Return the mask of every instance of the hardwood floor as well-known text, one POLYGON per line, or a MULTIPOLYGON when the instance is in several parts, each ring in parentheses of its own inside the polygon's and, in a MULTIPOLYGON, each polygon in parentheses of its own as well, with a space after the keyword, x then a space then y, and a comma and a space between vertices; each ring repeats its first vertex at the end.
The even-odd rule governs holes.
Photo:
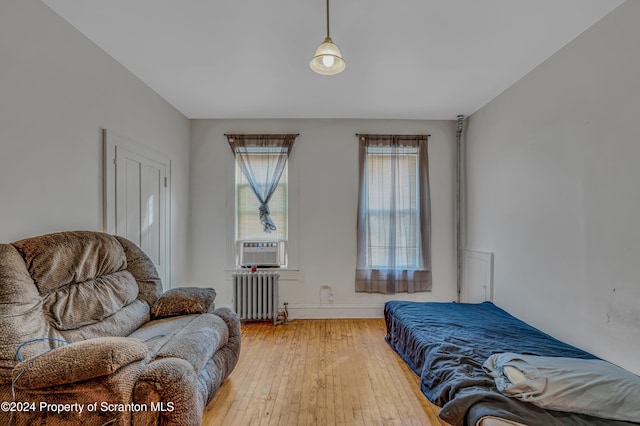
POLYGON ((447 425, 437 417, 438 408, 429 403, 419 389, 419 379, 384 340, 385 326, 383 319, 346 319, 342 320, 293 320, 289 324, 274 326, 269 323, 247 323, 242 326, 242 346, 240 359, 237 366, 205 410, 203 425, 293 425, 447 425))

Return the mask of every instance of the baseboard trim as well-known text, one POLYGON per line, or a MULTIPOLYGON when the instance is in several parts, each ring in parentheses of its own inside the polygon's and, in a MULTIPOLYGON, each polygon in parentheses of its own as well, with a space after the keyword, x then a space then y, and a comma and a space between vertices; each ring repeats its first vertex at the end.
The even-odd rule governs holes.
MULTIPOLYGON (((331 319, 354 318, 383 318, 384 304, 375 304, 371 305, 365 304, 293 304, 289 303, 287 307, 289 315, 289 319, 331 319)), ((216 308, 220 308, 225 307, 234 310, 233 305, 221 304, 216 304, 216 308)))
POLYGON ((316 304, 288 304, 289 319, 329 319, 352 318, 383 318, 384 304, 369 305, 361 304, 324 304, 320 305, 316 304))

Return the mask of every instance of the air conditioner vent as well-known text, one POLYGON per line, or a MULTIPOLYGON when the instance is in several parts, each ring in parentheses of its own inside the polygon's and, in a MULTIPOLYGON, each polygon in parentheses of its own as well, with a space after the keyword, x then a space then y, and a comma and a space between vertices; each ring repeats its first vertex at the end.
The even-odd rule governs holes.
POLYGON ((280 266, 280 242, 276 241, 240 241, 240 265, 244 267, 256 266, 259 267, 276 267, 280 266))

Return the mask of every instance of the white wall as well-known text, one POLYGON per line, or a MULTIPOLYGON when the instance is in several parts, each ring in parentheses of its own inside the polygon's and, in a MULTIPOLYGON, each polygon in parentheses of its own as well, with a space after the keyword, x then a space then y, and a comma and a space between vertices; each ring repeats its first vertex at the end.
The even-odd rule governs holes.
POLYGON ((640 35, 640 2, 628 1, 592 27, 508 90, 468 119, 466 136, 467 150, 467 247, 495 251, 495 302, 509 311, 557 337, 581 347, 640 374, 640 276, 637 269, 640 258, 640 166, 640 128, 637 124, 640 114, 640 50, 637 45, 640 35))
POLYGON ((7 242, 44 233, 74 229, 102 230, 102 159, 101 128, 109 129, 162 152, 172 159, 172 249, 173 261, 172 274, 175 285, 184 281, 187 240, 189 165, 189 121, 150 89, 41 2, 36 0, 1 0, 0 12, 0 242, 7 242))
POLYGON ((233 237, 233 199, 234 159, 224 133, 299 133, 291 158, 290 181, 297 175, 297 189, 292 188, 292 204, 297 204, 297 229, 291 229, 290 237, 294 246, 291 267, 300 268, 299 280, 295 281, 281 281, 280 300, 289 303, 291 317, 360 317, 381 316, 383 303, 391 298, 430 301, 452 301, 455 297, 455 225, 454 221, 455 147, 455 121, 349 120, 292 119, 288 120, 192 120, 191 135, 191 179, 190 284, 216 287, 218 294, 216 301, 218 306, 232 306, 231 282, 225 278, 225 270, 234 267, 229 245, 233 237), (392 297, 354 293, 354 279, 356 256, 356 226, 358 179, 358 145, 355 133, 431 133, 429 144, 432 215, 433 291, 429 293, 399 294, 392 297), (320 289, 325 284, 334 289, 334 302, 330 305, 327 292, 320 289))

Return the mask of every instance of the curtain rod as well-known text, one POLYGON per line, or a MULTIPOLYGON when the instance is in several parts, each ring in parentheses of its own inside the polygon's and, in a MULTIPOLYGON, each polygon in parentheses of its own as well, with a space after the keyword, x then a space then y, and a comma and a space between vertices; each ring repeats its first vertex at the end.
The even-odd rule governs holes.
POLYGON ((224 133, 224 136, 228 137, 229 136, 240 136, 238 135, 245 136, 288 136, 292 135, 297 136, 301 135, 299 133, 291 134, 284 133, 278 134, 268 134, 270 133, 262 134, 250 134, 236 133, 230 134, 224 133))
POLYGON ((428 134, 417 134, 405 135, 385 134, 363 134, 355 133, 355 136, 363 136, 365 135, 383 137, 393 136, 400 137, 413 137, 420 136, 429 137, 432 135, 428 134))

